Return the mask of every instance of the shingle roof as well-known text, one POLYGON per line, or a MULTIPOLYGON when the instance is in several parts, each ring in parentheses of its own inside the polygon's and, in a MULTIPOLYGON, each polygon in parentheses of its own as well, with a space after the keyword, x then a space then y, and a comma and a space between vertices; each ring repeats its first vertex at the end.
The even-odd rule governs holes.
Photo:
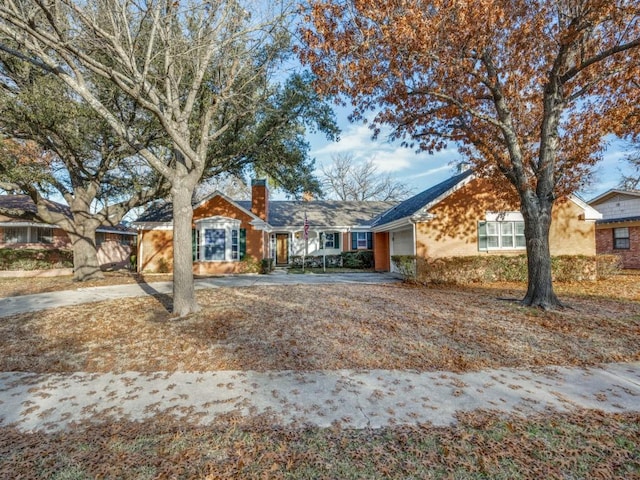
POLYGON ((472 170, 467 170, 446 180, 402 202, 393 208, 385 212, 375 220, 374 225, 379 226, 383 225, 411 216, 457 185, 461 181, 473 174, 472 170))
MULTIPOLYGON (((374 218, 397 204, 397 202, 365 201, 334 201, 330 200, 324 201, 276 201, 269 201, 269 214, 268 223, 273 227, 280 228, 303 225, 305 212, 311 228, 319 227, 370 225, 374 218)), ((169 201, 150 208, 139 217, 135 222, 171 222, 173 217, 172 205, 169 201)), ((244 200, 233 202, 244 209, 250 211, 251 207, 251 201, 244 200)))
POLYGON ((308 221, 311 228, 318 227, 345 226, 358 226, 371 225, 374 218, 398 204, 395 202, 369 201, 357 201, 320 200, 306 202, 284 201, 274 201, 269 204, 269 224, 275 227, 282 227, 304 225, 304 216, 306 211, 308 221))
MULTIPOLYGON (((37 213, 37 208, 31 197, 24 195, 0 195, 0 208, 7 211, 8 215, 12 211, 16 212, 12 215, 18 216, 22 212, 37 213)), ((56 213, 61 213, 67 216, 71 216, 71 211, 68 206, 50 200, 46 200, 49 205, 48 208, 56 213)))
POLYGON ((614 218, 602 219, 596 220, 596 224, 600 225, 605 224, 618 223, 631 222, 635 222, 640 221, 640 216, 629 216, 631 217, 614 218))
MULTIPOLYGON (((0 208, 4 211, 6 216, 20 216, 22 212, 37 213, 37 208, 31 197, 24 195, 0 195, 0 208)), ((136 234, 136 231, 124 225, 117 225, 113 226, 100 226, 97 231, 127 234, 136 234)), ((71 218, 71 209, 66 205, 56 202, 47 199, 48 209, 53 212, 62 214, 71 218)))
POLYGON ((155 203, 145 210, 135 221, 135 223, 140 222, 156 222, 160 223, 167 222, 171 222, 173 218, 172 202, 161 201, 155 203))

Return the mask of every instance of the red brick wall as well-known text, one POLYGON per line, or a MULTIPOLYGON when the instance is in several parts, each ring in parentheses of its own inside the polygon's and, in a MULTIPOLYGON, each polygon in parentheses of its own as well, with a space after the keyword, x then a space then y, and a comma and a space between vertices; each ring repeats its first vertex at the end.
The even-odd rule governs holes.
POLYGON ((620 256, 624 268, 640 268, 640 225, 636 226, 620 225, 613 226, 607 225, 598 227, 596 231, 596 250, 598 254, 615 254, 620 256), (630 250, 613 249, 613 228, 620 227, 629 227, 630 245, 630 250))

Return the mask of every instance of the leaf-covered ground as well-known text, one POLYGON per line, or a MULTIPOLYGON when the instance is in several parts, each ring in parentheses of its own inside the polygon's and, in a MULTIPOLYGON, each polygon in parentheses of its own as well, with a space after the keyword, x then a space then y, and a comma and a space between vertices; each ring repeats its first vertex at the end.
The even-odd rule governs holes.
POLYGON ((162 298, 144 297, 69 307, 8 317, 0 321, 0 371, 60 372, 83 371, 93 372, 159 371, 366 369, 398 369, 467 371, 488 368, 557 365, 584 365, 640 360, 640 302, 636 301, 639 284, 629 285, 621 299, 603 293, 565 292, 563 297, 569 308, 551 313, 522 307, 513 299, 523 296, 522 286, 493 286, 489 288, 424 288, 399 284, 379 285, 353 285, 312 285, 209 289, 197 293, 203 311, 181 321, 172 320, 162 298))
POLYGON ((477 412, 462 416, 457 426, 445 428, 424 425, 368 430, 301 428, 293 429, 273 428, 268 418, 256 417, 248 420, 230 419, 209 427, 195 427, 163 417, 140 423, 123 421, 106 425, 85 425, 60 433, 23 433, 7 428, 0 430, 0 478, 81 479, 100 478, 153 479, 159 478, 186 479, 437 479, 640 479, 640 414, 603 414, 594 410, 569 414, 546 415, 533 418, 503 418, 489 412, 477 412))
MULTIPOLYGON (((524 295, 522 284, 494 284, 471 287, 416 287, 404 285, 296 286, 205 290, 197 293, 203 312, 179 321, 171 320, 165 297, 125 299, 14 316, 0 320, 0 370, 46 372, 252 369, 256 370, 374 368, 463 371, 497 367, 534 367, 546 365, 584 365, 614 361, 638 361, 640 356, 640 275, 621 275, 607 282, 555 285, 568 308, 554 313, 520 307, 515 300, 524 295)), ((460 415, 458 425, 446 428, 423 425, 367 430, 278 427, 268 416, 221 418, 215 426, 194 426, 163 415, 142 422, 128 421, 87 423, 62 432, 24 432, 0 426, 0 478, 83 479, 101 478, 272 479, 376 479, 381 478, 514 479, 640 479, 640 414, 606 414, 596 411, 577 411, 570 414, 551 412, 533 417, 506 417, 484 411, 460 415)))
POLYGON ((127 284, 134 283, 168 281, 172 280, 172 275, 168 274, 147 274, 143 275, 126 271, 122 271, 108 272, 104 272, 104 278, 100 280, 94 280, 83 282, 74 282, 71 276, 58 276, 54 277, 0 278, 0 298, 57 291, 70 290, 81 288, 127 284))

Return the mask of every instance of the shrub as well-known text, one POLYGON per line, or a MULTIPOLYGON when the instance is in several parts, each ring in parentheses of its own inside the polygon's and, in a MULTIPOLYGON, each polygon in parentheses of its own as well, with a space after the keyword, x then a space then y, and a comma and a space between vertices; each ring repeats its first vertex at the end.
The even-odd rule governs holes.
POLYGON ((254 257, 250 255, 245 255, 240 262, 241 263, 240 270, 243 273, 259 273, 261 270, 261 263, 254 257))
MULTIPOLYGON (((304 268, 323 268, 323 262, 326 262, 326 268, 337 268, 343 266, 343 260, 341 255, 326 255, 325 257, 321 256, 304 256, 304 268)), ((290 265, 297 268, 303 268, 303 256, 290 256, 290 265)))
POLYGON ((369 250, 361 250, 363 251, 345 252, 341 253, 342 259, 342 266, 346 268, 361 269, 368 269, 373 268, 374 263, 374 259, 373 252, 369 250))
POLYGON ((263 274, 267 274, 273 271, 273 259, 269 258, 266 258, 261 260, 260 272, 258 273, 263 274))
POLYGON ((49 249, 45 250, 35 249, 6 249, 0 249, 0 270, 46 270, 58 268, 69 268, 73 267, 73 254, 71 250, 49 249))
MULTIPOLYGON (((443 284, 466 284, 490 281, 519 282, 527 282, 527 255, 510 256, 494 255, 482 256, 454 257, 432 259, 412 256, 393 256, 392 260, 396 268, 406 281, 424 284, 428 283, 443 284)), ((575 256, 560 256, 552 257, 552 273, 554 281, 562 282, 592 280, 612 275, 619 268, 620 262, 616 256, 598 256, 594 257, 577 255, 575 256)))
POLYGON ((605 279, 609 278, 619 272, 622 268, 622 262, 621 257, 617 255, 610 254, 608 255, 596 255, 596 270, 598 279, 605 279))

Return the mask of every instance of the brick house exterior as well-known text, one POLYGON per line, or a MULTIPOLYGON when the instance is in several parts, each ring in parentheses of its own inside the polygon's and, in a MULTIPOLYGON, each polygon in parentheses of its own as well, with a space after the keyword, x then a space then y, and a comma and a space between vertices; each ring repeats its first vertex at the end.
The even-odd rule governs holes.
MULTIPOLYGON (((54 249, 71 250, 71 241, 66 232, 57 226, 25 220, 7 215, 0 214, 0 249, 32 249, 49 250, 54 249)), ((130 254, 135 250, 136 236, 135 230, 122 226, 104 226, 96 229, 96 241, 98 261, 99 265, 105 269, 130 268, 130 254)), ((31 198, 25 195, 0 195, 0 206, 9 211, 36 211, 36 207, 31 198)), ((53 202, 50 202, 62 212, 70 216, 71 214, 67 206, 53 202)))
POLYGON ((640 268, 640 191, 629 191, 613 189, 593 199, 588 203, 602 213, 603 218, 596 223, 596 249, 598 254, 614 254, 620 256, 623 268, 636 269, 640 268))
MULTIPOLYGON (((385 271, 395 268, 389 258, 395 255, 414 255, 431 258, 480 255, 520 255, 526 253, 524 234, 524 224, 517 197, 509 186, 498 193, 494 184, 488 180, 476 177, 470 169, 456 175, 412 197, 387 212, 377 219, 372 228, 375 235, 375 268, 385 271)), ((602 217, 599 213, 577 197, 571 196, 555 202, 549 240, 552 255, 579 255, 594 256, 596 252, 595 232, 596 220, 602 217)))
MULTIPOLYGON (((193 206, 193 272, 197 275, 232 274, 244 272, 250 262, 272 259, 277 267, 291 265, 293 257, 303 256, 336 256, 343 252, 374 249, 370 225, 372 219, 396 204, 391 202, 350 202, 313 200, 295 201, 274 201, 270 199, 268 187, 265 180, 260 179, 252 181, 251 200, 233 200, 218 191, 193 206), (305 217, 308 225, 306 239, 304 233, 305 217)), ((142 272, 173 271, 173 254, 172 205, 164 202, 149 209, 132 224, 139 231, 138 254, 138 270, 142 272)))

